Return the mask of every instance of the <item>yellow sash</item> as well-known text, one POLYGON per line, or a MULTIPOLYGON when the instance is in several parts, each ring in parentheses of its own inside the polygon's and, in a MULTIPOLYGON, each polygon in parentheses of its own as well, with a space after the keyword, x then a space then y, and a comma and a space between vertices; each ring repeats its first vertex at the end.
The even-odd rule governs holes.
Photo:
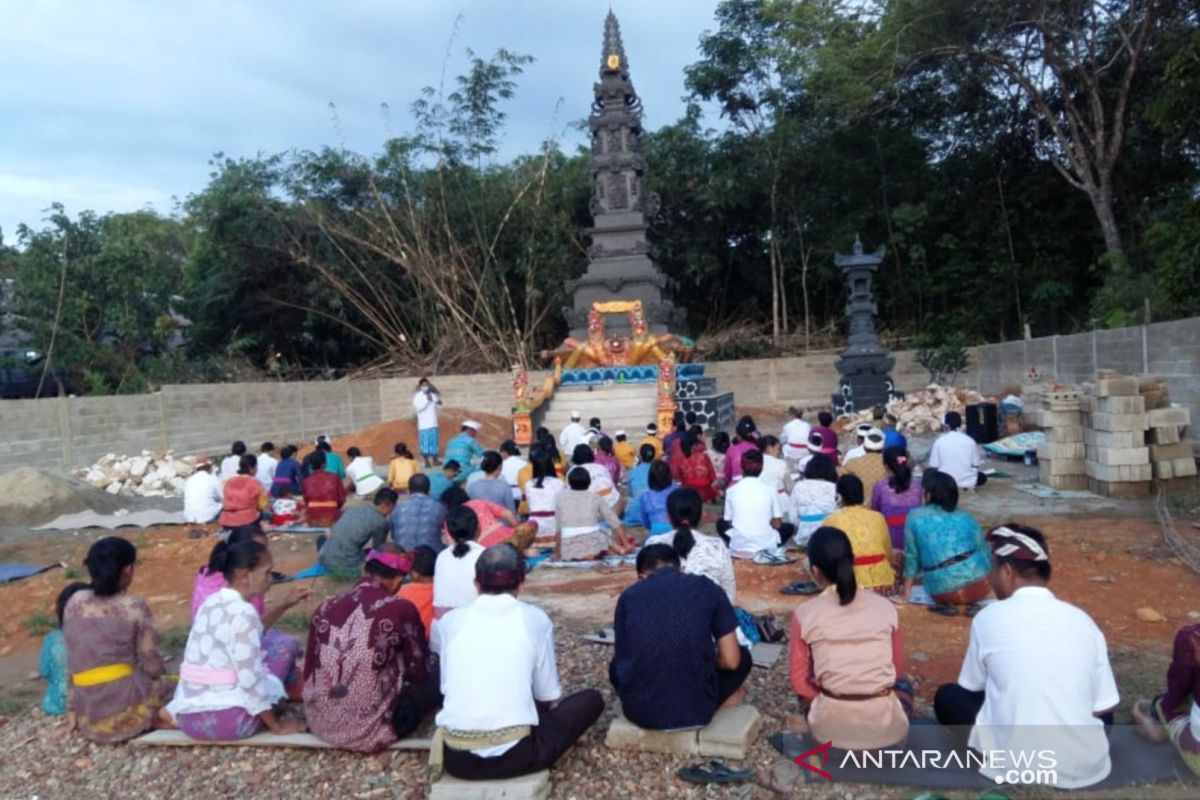
POLYGON ((77 686, 93 686, 111 682, 133 675, 135 671, 133 666, 129 664, 119 663, 101 666, 79 672, 72 675, 73 683, 77 686))

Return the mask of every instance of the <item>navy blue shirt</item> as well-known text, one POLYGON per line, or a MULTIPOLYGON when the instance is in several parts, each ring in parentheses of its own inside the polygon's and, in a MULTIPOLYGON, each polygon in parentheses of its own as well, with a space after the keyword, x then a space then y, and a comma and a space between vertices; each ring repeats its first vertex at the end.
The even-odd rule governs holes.
POLYGON ((608 671, 627 719, 641 728, 663 730, 705 726, 711 721, 719 705, 715 640, 734 632, 739 625, 732 607, 723 590, 707 577, 685 574, 674 568, 661 568, 622 592, 616 607, 614 656, 608 671))

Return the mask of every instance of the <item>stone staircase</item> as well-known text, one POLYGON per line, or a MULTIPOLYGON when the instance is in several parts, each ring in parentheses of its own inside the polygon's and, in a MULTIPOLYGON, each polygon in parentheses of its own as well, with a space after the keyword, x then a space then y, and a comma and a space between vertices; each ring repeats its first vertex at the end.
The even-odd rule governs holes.
POLYGON ((590 417, 599 417, 605 431, 610 434, 619 429, 626 430, 631 441, 638 441, 645 426, 656 419, 657 399, 657 385, 653 382, 570 387, 560 386, 549 401, 536 411, 533 418, 534 427, 545 426, 557 437, 570 420, 572 410, 582 411, 582 423, 586 426, 590 417))

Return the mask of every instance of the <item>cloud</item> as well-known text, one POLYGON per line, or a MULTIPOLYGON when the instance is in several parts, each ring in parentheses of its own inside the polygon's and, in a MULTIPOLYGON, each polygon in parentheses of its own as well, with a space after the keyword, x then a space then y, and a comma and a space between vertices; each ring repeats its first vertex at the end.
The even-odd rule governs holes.
MULTIPOLYGON (((509 116, 500 157, 533 151, 547 136, 562 137, 569 148, 583 141, 569 126, 587 114, 598 67, 606 0, 536 1, 366 0, 214 3, 195 0, 165 3, 142 0, 46 0, 9 6, 0 34, 0 50, 8 67, 0 73, 0 228, 10 240, 18 222, 37 223, 50 202, 64 202, 72 214, 87 207, 99 212, 129 210, 149 205, 169 212, 171 199, 201 190, 208 179, 208 159, 218 150, 234 157, 338 145, 373 153, 389 133, 410 130, 409 107, 424 85, 438 85, 466 67, 466 47, 486 58, 500 47, 536 56, 520 80, 517 97, 504 108, 509 116), (451 42, 459 13, 464 18, 451 42), (387 123, 380 107, 390 108, 387 123)), ((716 0, 662 0, 616 5, 635 84, 645 103, 648 128, 674 121, 683 111, 683 68, 696 60, 700 32, 711 27, 716 0)))

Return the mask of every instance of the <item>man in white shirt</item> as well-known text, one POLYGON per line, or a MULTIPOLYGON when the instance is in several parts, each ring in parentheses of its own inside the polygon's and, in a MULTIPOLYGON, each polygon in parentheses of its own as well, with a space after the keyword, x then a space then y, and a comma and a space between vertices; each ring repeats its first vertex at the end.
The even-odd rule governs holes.
POLYGON ((239 465, 241 457, 246 454, 247 449, 245 443, 239 440, 234 442, 231 447, 231 455, 225 457, 220 464, 219 478, 222 484, 238 474, 239 465))
POLYGON ((1055 598, 1047 587, 1052 571, 1043 534, 1030 527, 1010 523, 987 534, 994 561, 989 580, 999 601, 984 608, 973 620, 968 647, 957 684, 942 685, 935 695, 935 713, 941 725, 970 727, 969 746, 983 754, 1002 754, 1002 762, 985 764, 980 773, 998 782, 1014 781, 1014 759, 1033 758, 1033 770, 1052 769, 1055 788, 1074 789, 1094 785, 1108 776, 1111 768, 1105 725, 1119 700, 1103 634, 1085 611, 1055 598), (1047 752, 1055 763, 1046 763, 1047 752))
POLYGON ((865 441, 866 435, 872 430, 873 425, 869 423, 859 423, 856 427, 855 432, 857 445, 846 452, 842 460, 842 464, 844 465, 857 458, 866 454, 865 441))
POLYGON ((503 457, 501 475, 511 488, 514 501, 519 503, 523 491, 519 485, 519 476, 522 469, 527 466, 529 462, 521 457, 521 451, 513 440, 505 440, 500 446, 499 451, 503 457))
POLYGON ((549 769, 603 713, 604 703, 599 691, 587 689, 563 699, 556 662, 552 621, 540 608, 518 600, 516 596, 524 579, 523 558, 510 544, 501 544, 487 549, 476 562, 476 586, 480 595, 470 604, 445 614, 433 629, 431 648, 440 655, 441 682, 444 704, 436 719, 438 730, 430 759, 435 779, 440 768, 462 780, 504 780, 549 769))
POLYGON ((811 424, 803 419, 803 411, 795 406, 789 409, 794 418, 783 426, 780 437, 783 449, 783 456, 792 471, 796 471, 798 462, 808 456, 807 445, 809 436, 811 432, 811 424))
POLYGON ((983 486, 988 478, 978 469, 980 462, 979 449, 974 439, 959 430, 962 423, 961 414, 951 411, 946 414, 944 422, 948 432, 941 435, 933 444, 929 459, 929 466, 953 477, 960 488, 966 489, 983 486))
POLYGON ((183 491, 183 518, 186 523, 207 524, 215 521, 222 511, 223 495, 220 481, 212 472, 212 461, 206 456, 202 456, 197 459, 194 473, 186 479, 183 491))
POLYGON ((581 423, 582 411, 576 410, 571 412, 569 424, 564 427, 559 436, 559 444, 560 452, 567 454, 573 453, 576 446, 580 444, 586 444, 586 430, 581 423))
POLYGON ((419 448, 426 470, 440 464, 439 456, 440 446, 438 434, 438 407, 442 405, 440 394, 427 378, 422 377, 419 381, 412 402, 413 408, 417 418, 418 438, 419 448))
POLYGON ((274 456, 275 446, 270 442, 263 442, 257 461, 256 478, 263 486, 268 493, 272 487, 278 462, 274 456))
POLYGON ((775 554, 795 532, 795 525, 782 522, 784 511, 783 495, 762 481, 763 457, 759 450, 750 450, 741 455, 742 479, 727 489, 723 519, 718 521, 717 530, 723 535, 728 533, 730 549, 735 554, 754 554, 764 550, 775 554))

